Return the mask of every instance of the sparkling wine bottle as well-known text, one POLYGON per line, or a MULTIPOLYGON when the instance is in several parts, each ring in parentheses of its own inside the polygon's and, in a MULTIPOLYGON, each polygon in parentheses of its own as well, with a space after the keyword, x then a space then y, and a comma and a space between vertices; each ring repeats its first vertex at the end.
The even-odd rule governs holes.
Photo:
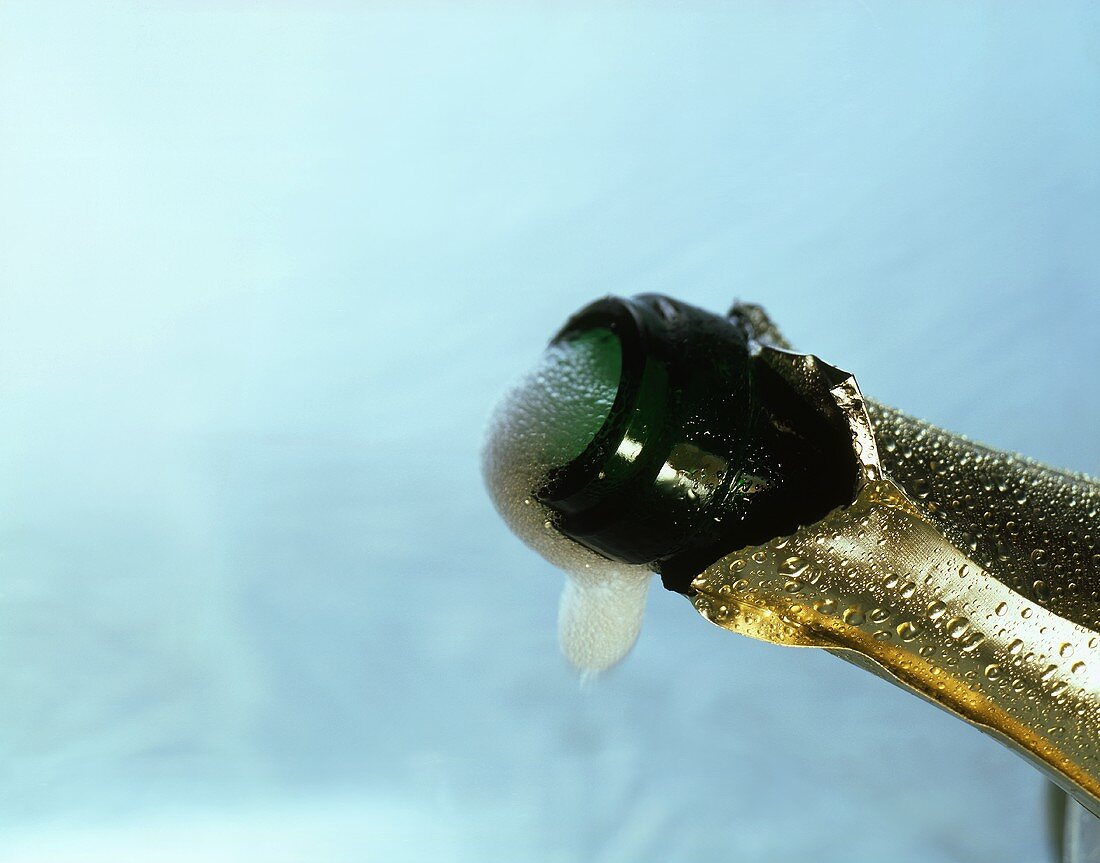
MULTIPOLYGON (((728 630, 783 645, 824 648, 935 703, 1014 748, 1096 815, 1100 813, 1100 483, 983 446, 863 397, 852 374, 790 347, 758 306, 738 305, 725 318, 659 295, 600 299, 571 318, 551 341, 551 351, 569 359, 570 380, 539 375, 525 386, 545 391, 527 407, 520 426, 540 432, 517 436, 515 422, 499 421, 486 453, 487 475, 499 508, 531 545, 549 547, 524 525, 536 522, 560 544, 550 558, 560 563, 562 541, 580 549, 583 561, 609 561, 625 573, 658 572, 666 588, 687 597, 705 619, 728 630), (537 440, 541 448, 515 488, 514 454, 537 440)), ((617 589, 638 591, 627 578, 601 581, 599 596, 611 604, 617 589)))

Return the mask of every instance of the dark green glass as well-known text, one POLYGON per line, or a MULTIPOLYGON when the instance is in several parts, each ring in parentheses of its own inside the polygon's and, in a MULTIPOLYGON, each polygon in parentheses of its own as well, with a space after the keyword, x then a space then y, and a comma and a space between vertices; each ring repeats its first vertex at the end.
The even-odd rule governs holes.
POLYGON ((536 495, 553 513, 557 530, 609 559, 649 565, 660 572, 667 588, 689 594, 692 577, 731 550, 786 534, 852 500, 859 476, 848 430, 812 408, 764 363, 756 362, 745 327, 737 317, 722 317, 660 295, 642 295, 632 298, 604 298, 574 315, 551 341, 552 347, 594 330, 608 330, 619 339, 621 368, 618 390, 606 420, 584 450, 569 463, 553 469, 536 495))

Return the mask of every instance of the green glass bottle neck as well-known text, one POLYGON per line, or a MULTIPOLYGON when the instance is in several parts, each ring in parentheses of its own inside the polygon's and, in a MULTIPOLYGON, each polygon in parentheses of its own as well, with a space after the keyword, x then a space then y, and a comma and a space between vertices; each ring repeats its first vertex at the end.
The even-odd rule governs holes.
POLYGON ((788 532, 852 498, 856 473, 851 447, 765 367, 755 362, 747 333, 733 321, 662 296, 644 295, 629 299, 609 298, 595 302, 572 317, 550 343, 557 346, 593 331, 610 331, 619 342, 621 366, 618 388, 606 419, 579 456, 552 470, 536 495, 552 512, 557 530, 609 559, 654 566, 670 589, 688 592, 691 576, 731 550, 788 532))

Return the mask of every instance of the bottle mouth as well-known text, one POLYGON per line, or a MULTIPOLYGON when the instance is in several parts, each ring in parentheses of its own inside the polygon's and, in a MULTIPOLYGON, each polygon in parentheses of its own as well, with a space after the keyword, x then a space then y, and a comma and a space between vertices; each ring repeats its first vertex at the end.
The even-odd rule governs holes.
POLYGON ((536 497, 559 513, 578 513, 610 495, 631 475, 638 459, 652 435, 656 412, 663 408, 667 393, 667 374, 663 366, 651 359, 646 343, 646 310, 634 300, 608 297, 591 304, 570 318, 549 343, 550 349, 606 331, 617 340, 619 374, 615 395, 604 421, 581 452, 569 461, 550 470, 543 485, 536 492, 536 497))
POLYGON ((548 414, 528 410, 526 419, 555 453, 540 463, 546 469, 526 480, 525 494, 538 500, 548 517, 545 526, 605 558, 625 564, 641 564, 659 572, 668 588, 687 593, 693 576, 729 551, 780 536, 850 500, 855 473, 849 428, 836 426, 761 357, 741 316, 721 316, 659 295, 599 299, 570 318, 550 341, 577 373, 561 391, 566 403, 557 404, 549 374, 540 404, 548 414), (616 381, 613 362, 584 366, 584 353, 601 337, 619 363, 616 381), (585 407, 584 392, 597 393, 604 414, 585 407), (585 368, 605 377, 589 388, 585 368))
POLYGON ((608 297, 591 304, 570 318, 549 343, 554 347, 599 329, 610 331, 619 342, 621 366, 618 387, 606 419, 585 448, 572 460, 548 471, 534 495, 551 513, 553 528, 610 560, 659 568, 665 560, 702 541, 709 544, 736 510, 722 504, 740 479, 752 409, 747 333, 728 319, 658 295, 641 295, 631 298, 608 297))
POLYGON ((607 421, 622 380, 622 349, 617 336, 606 327, 596 327, 570 334, 547 347, 537 373, 530 385, 541 390, 538 402, 554 406, 543 418, 541 429, 544 445, 543 462, 549 469, 570 463, 577 458, 596 437, 607 421))

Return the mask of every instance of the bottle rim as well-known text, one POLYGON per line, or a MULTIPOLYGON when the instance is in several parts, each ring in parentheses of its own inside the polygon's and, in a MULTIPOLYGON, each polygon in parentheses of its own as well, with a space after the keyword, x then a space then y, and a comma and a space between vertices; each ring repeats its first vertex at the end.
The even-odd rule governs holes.
POLYGON ((645 307, 629 299, 608 296, 586 306, 569 318, 548 343, 548 347, 558 346, 594 329, 605 328, 619 341, 621 364, 617 390, 610 410, 602 425, 582 452, 566 464, 552 468, 542 486, 535 491, 536 498, 556 509, 569 509, 577 497, 588 498, 607 479, 618 454, 627 463, 618 467, 629 467, 638 454, 626 439, 640 402, 664 398, 662 383, 652 371, 653 363, 649 357, 645 307))

